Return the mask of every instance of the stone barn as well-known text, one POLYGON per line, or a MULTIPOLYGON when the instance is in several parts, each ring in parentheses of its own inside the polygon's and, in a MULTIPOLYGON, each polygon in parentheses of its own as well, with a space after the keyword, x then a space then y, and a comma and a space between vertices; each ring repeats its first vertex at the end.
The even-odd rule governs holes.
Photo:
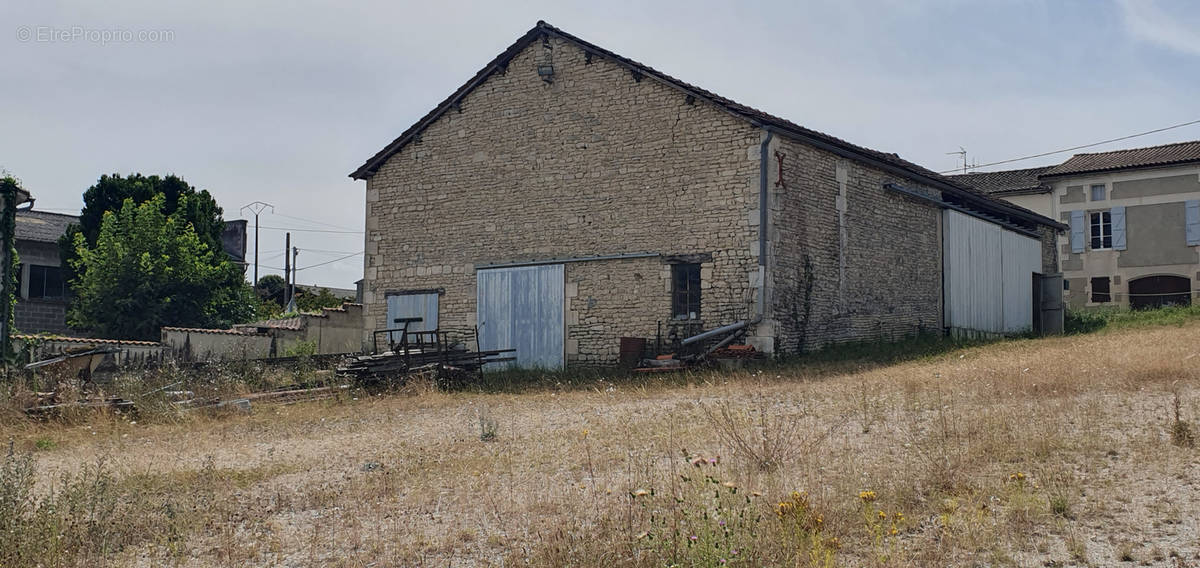
POLYGON ((363 286, 364 342, 400 317, 422 317, 411 329, 477 329, 481 348, 516 348, 519 364, 554 368, 569 364, 611 364, 617 362, 620 338, 681 335, 738 322, 749 323, 748 342, 769 353, 793 353, 854 340, 891 340, 921 332, 965 331, 1002 334, 1040 326, 1040 278, 1057 274, 1055 239, 1063 224, 999 200, 890 154, 864 148, 728 100, 540 22, 440 104, 351 174, 366 182, 366 250, 363 286))

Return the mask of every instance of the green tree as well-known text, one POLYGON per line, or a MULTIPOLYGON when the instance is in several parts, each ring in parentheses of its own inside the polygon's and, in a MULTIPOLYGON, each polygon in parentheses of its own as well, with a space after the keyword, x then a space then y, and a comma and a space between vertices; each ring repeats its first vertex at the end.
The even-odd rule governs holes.
POLYGON ((283 277, 272 274, 261 276, 255 286, 255 291, 260 299, 260 303, 257 315, 258 319, 270 319, 279 317, 284 311, 283 300, 284 294, 287 284, 283 277))
POLYGON ((298 311, 305 312, 319 311, 323 308, 329 308, 340 307, 343 303, 343 299, 334 295, 326 288, 320 288, 318 292, 305 291, 304 293, 297 292, 296 306, 298 311))
POLYGON ((232 262, 219 247, 215 248, 201 236, 187 218, 194 209, 187 201, 199 196, 178 196, 174 214, 167 213, 166 195, 159 195, 139 204, 132 198, 126 198, 119 210, 103 215, 94 245, 90 244, 82 232, 74 235, 75 257, 71 262, 76 275, 72 282, 75 298, 67 316, 73 326, 89 329, 104 337, 139 339, 158 339, 161 326, 225 328, 232 324, 248 321, 255 315, 257 301, 239 266, 232 262))
POLYGON ((105 213, 119 211, 127 199, 132 199, 135 205, 144 203, 161 195, 163 213, 168 216, 178 214, 193 227, 200 241, 216 252, 222 251, 221 234, 224 227, 223 212, 207 189, 198 191, 181 178, 174 175, 160 177, 156 175, 145 176, 137 172, 124 177, 118 174, 103 175, 83 195, 84 206, 81 211, 79 224, 71 225, 59 242, 62 261, 68 272, 67 279, 73 279, 77 275, 72 272, 76 256, 75 235, 82 234, 88 247, 95 246, 105 213))
POLYGON ((276 301, 282 306, 282 299, 287 283, 282 276, 271 274, 261 276, 255 286, 255 290, 264 298, 276 301))

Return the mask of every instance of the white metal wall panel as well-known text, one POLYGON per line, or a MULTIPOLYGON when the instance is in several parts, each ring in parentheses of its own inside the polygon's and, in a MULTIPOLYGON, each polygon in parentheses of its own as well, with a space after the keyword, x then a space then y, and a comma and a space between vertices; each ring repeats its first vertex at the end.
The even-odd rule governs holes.
POLYGON ((480 350, 515 349, 516 365, 525 368, 557 369, 563 367, 565 350, 565 285, 563 264, 484 269, 477 271, 477 322, 480 350))
POLYGON ((945 325, 956 330, 990 333, 1011 333, 1033 328, 1033 273, 1041 271, 1040 241, 1004 229, 997 225, 953 210, 946 210, 943 215, 943 262, 945 325))
POLYGON ((1041 249, 1040 242, 1028 237, 997 227, 1001 234, 1003 274, 1003 332, 1014 333, 1033 329, 1033 273, 1041 273, 1041 249))
MULTIPOLYGON (((398 328, 404 325, 394 323, 396 318, 403 318, 420 317, 423 321, 410 323, 407 329, 411 331, 430 331, 438 329, 438 293, 421 293, 419 294, 395 294, 387 296, 387 328, 398 328)), ((400 334, 390 334, 390 341, 400 341, 400 334)))

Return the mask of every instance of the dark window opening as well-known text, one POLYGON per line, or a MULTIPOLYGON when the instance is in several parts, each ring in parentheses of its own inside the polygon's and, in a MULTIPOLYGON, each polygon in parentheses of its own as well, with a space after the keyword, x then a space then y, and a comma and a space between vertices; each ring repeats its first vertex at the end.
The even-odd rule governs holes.
POLYGON ((62 267, 30 265, 29 271, 28 298, 57 299, 65 298, 67 294, 66 284, 64 280, 62 267))
POLYGON ((672 316, 676 319, 695 319, 700 317, 701 287, 700 264, 674 264, 672 268, 672 316))
POLYGON ((1111 281, 1109 277, 1096 277, 1091 279, 1091 301, 1094 303, 1107 303, 1111 301, 1110 286, 1111 281))
POLYGON ((1112 249, 1112 236, 1111 213, 1108 211, 1091 213, 1090 220, 1091 249, 1095 250, 1112 249))

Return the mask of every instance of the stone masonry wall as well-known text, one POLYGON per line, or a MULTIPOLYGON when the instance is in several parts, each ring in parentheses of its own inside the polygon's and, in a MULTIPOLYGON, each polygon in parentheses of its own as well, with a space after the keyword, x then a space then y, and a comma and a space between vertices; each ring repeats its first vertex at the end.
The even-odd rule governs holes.
MULTIPOLYGON (((474 326, 477 264, 642 252, 666 255, 707 254, 702 313, 707 328, 745 318, 753 295, 750 286, 757 267, 758 156, 761 131, 702 101, 688 101, 684 93, 645 77, 638 80, 629 71, 598 56, 588 62, 583 51, 557 39, 532 44, 512 59, 506 72, 493 75, 461 102, 461 111, 451 110, 427 128, 419 139, 388 159, 367 182, 364 333, 385 327, 387 291, 441 288, 439 315, 441 327, 474 326), (549 84, 537 75, 537 65, 552 62, 555 78, 549 84)), ((566 264, 567 282, 576 295, 568 299, 568 348, 576 361, 615 362, 618 336, 654 336, 657 321, 669 316, 670 296, 663 275, 669 268, 662 257, 627 261, 594 261, 566 264)))
POLYGON ((784 138, 772 150, 772 214, 770 292, 771 314, 779 350, 786 353, 815 349, 833 343, 858 340, 892 340, 923 331, 940 331, 942 307, 940 224, 939 208, 882 188, 887 181, 938 196, 934 190, 833 154, 784 138), (779 154, 783 155, 782 184, 777 183, 779 154))
POLYGON ((1047 275, 1059 273, 1058 252, 1057 244, 1058 240, 1058 230, 1049 226, 1041 226, 1039 231, 1041 235, 1042 265, 1042 273, 1047 275))
POLYGON ((666 322, 671 316, 670 285, 670 268, 659 257, 610 261, 569 263, 565 266, 567 286, 567 347, 568 361, 589 364, 606 364, 617 360, 619 344, 615 338, 628 336, 648 338, 653 336, 660 321, 666 322))

